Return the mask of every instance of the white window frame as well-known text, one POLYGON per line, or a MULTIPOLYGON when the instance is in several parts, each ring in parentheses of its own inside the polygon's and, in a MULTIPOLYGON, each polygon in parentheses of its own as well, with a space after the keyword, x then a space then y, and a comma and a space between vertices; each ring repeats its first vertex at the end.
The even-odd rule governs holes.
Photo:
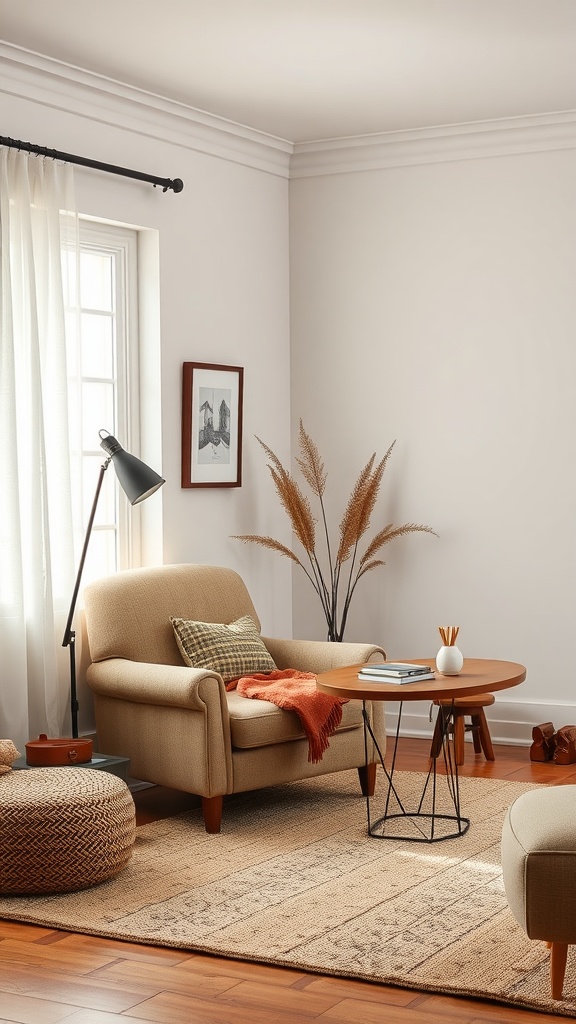
MULTIPOLYGON (((116 315, 115 350, 116 378, 114 424, 102 423, 102 427, 115 435, 123 448, 138 457, 140 430, 138 315, 138 231, 130 227, 85 217, 79 217, 80 248, 84 251, 91 250, 108 253, 114 256, 114 306, 116 315)), ((119 484, 114 480, 115 494, 116 545, 117 569, 125 569, 140 564, 140 515, 137 506, 131 507, 126 500, 119 500, 119 484)), ((95 437, 93 454, 106 458, 95 437)), ((105 476, 114 475, 113 466, 109 466, 105 476)))

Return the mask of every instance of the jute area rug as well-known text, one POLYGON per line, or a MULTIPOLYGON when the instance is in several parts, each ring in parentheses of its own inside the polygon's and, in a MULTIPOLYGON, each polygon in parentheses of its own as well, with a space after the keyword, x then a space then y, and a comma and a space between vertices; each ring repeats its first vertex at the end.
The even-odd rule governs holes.
MULTIPOLYGON (((576 955, 569 954, 563 1002, 554 1002, 549 995, 549 953, 543 943, 529 941, 508 910, 500 870, 500 836, 505 809, 531 785, 474 778, 461 778, 462 811, 472 820, 466 836, 431 845, 367 838, 365 801, 359 794, 357 772, 348 772, 228 798, 225 802, 223 832, 216 837, 205 834, 199 810, 139 828, 133 857, 128 867, 112 881, 85 891, 64 896, 0 898, 0 917, 74 931, 156 945, 211 952, 220 955, 437 992, 459 993, 576 1017, 576 955)), ((399 787, 408 800, 422 790, 422 774, 399 773, 399 787)))

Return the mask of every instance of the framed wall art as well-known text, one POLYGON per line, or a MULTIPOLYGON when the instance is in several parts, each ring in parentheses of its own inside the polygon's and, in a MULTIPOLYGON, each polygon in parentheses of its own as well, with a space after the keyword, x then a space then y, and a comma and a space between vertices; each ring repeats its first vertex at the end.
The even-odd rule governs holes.
POLYGON ((241 485, 242 451, 243 367, 206 363, 184 362, 182 382, 182 460, 181 483, 182 488, 201 487, 232 487, 241 485))

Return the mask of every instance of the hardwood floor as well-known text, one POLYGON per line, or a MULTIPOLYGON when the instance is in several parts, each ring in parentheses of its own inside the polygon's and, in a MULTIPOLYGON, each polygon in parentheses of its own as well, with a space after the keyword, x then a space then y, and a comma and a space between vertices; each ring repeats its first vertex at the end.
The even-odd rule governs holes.
MULTIPOLYGON (((350 1024, 523 1024, 558 1024, 558 1016, 531 1012, 490 1002, 438 995, 204 955, 114 941, 0 920, 0 1024, 140 1024, 144 1021, 165 1024, 350 1024)), ((576 783, 576 766, 530 763, 527 747, 496 746, 496 762, 488 763, 467 744, 462 774, 556 785, 576 783)), ((135 794, 139 824, 164 817, 198 805, 194 798, 155 787, 135 794)), ((400 745, 398 767, 407 770, 424 770, 430 742, 405 738, 400 745)))

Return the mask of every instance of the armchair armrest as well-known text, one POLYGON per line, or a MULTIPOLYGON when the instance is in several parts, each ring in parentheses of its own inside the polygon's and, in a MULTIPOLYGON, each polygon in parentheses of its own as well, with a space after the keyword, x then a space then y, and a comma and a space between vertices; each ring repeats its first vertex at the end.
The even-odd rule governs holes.
POLYGON ((124 659, 113 658, 89 664, 86 675, 88 686, 99 696, 143 704, 184 708, 205 713, 208 704, 217 703, 220 708, 227 708, 224 685, 220 674, 206 670, 180 666, 136 662, 124 659))
POLYGON ((122 754, 130 758, 130 770, 135 778, 210 798, 230 791, 233 780, 228 703, 222 677, 214 672, 184 666, 135 662, 129 659, 111 658, 89 664, 86 674, 87 684, 93 692, 98 740, 109 753, 122 754))
POLYGON ((371 660, 380 661, 386 660, 386 653, 379 645, 356 643, 287 639, 281 639, 261 637, 279 669, 294 668, 304 671, 319 673, 350 665, 365 663, 371 660))

